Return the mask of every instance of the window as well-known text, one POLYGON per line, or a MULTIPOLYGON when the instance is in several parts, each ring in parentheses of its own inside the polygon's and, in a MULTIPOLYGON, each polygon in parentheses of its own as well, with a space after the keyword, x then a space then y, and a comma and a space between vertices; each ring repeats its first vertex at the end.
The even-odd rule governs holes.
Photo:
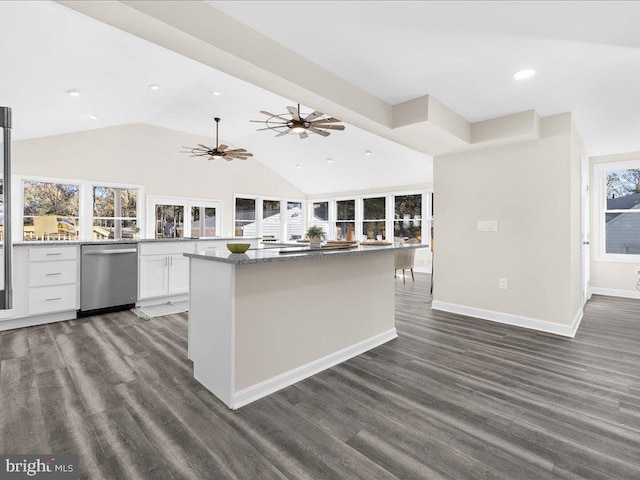
POLYGON ((280 238, 282 225, 281 224, 281 202, 278 200, 270 200, 264 199, 262 203, 262 236, 265 237, 280 238))
POLYGON ((414 194, 410 195, 404 195, 394 196, 394 237, 398 237, 408 239, 415 238, 422 242, 422 230, 421 226, 422 216, 422 194, 414 194))
POLYGON ((155 238, 180 238, 184 237, 184 221, 185 209, 184 205, 164 204, 155 204, 155 238))
POLYGON ((251 198, 236 198, 235 203, 235 229, 234 236, 241 237, 257 237, 256 206, 256 200, 251 198))
POLYGON ((355 235, 355 200, 342 200, 336 202, 336 239, 341 240, 345 240, 347 237, 349 232, 353 232, 355 235))
POLYGON ((369 239, 386 238, 386 197, 378 197, 376 198, 363 198, 363 211, 362 234, 369 239))
POLYGON ((606 195, 604 217, 605 226, 604 230, 605 238, 604 252, 607 254, 640 255, 640 166, 636 168, 616 169, 605 170, 605 191, 606 195))
POLYGON ((206 237, 213 237, 217 236, 217 208, 213 207, 197 206, 191 206, 191 229, 190 236, 199 238, 206 237))
POLYGON ((324 201, 322 202, 314 202, 312 205, 312 217, 310 223, 313 226, 317 226, 321 227, 324 232, 326 237, 329 233, 329 201, 324 201))
POLYGON ((297 202, 287 201, 286 224, 286 231, 285 240, 297 240, 303 238, 304 234, 303 217, 303 206, 302 202, 297 202))
POLYGON ((93 186, 93 239, 101 240, 106 239, 110 239, 133 238, 135 230, 138 226, 137 211, 138 199, 139 193, 138 189, 119 188, 104 186, 93 186))
POLYGON ((23 184, 23 240, 77 240, 79 235, 79 185, 75 184, 25 180, 23 184))

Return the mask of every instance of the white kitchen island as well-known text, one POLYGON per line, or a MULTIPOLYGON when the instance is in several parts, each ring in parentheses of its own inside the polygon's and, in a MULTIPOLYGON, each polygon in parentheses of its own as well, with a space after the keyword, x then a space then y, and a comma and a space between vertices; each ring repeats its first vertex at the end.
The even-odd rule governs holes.
POLYGON ((190 258, 189 357, 194 362, 194 377, 229 407, 235 409, 380 345, 396 337, 394 289, 394 253, 396 249, 425 247, 421 245, 397 246, 380 247, 362 246, 348 250, 311 250, 301 253, 280 253, 280 249, 258 249, 235 255, 221 250, 184 255, 190 258))

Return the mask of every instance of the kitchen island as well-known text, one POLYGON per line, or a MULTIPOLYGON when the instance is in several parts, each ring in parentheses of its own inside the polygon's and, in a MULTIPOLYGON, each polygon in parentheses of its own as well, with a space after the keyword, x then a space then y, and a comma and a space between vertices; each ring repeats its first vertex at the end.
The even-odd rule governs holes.
POLYGON ((380 345, 396 337, 394 287, 394 253, 399 249, 427 247, 423 245, 395 245, 391 246, 360 246, 350 249, 273 248, 250 250, 244 254, 231 254, 223 251, 191 253, 185 254, 190 260, 189 330, 188 338, 189 358, 194 362, 194 377, 229 407, 235 409, 380 345))

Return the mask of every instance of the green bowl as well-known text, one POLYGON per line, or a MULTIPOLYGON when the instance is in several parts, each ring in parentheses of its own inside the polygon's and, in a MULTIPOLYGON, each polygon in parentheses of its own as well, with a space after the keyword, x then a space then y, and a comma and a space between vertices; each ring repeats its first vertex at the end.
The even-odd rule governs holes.
POLYGON ((231 253, 238 254, 244 253, 249 249, 250 245, 249 243, 229 243, 228 242, 227 247, 231 253))

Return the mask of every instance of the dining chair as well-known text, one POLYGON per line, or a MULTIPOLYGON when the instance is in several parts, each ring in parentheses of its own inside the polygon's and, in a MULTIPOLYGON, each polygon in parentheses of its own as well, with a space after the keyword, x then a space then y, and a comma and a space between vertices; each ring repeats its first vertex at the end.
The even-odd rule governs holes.
MULTIPOLYGON (((410 270, 413 282, 415 281, 414 272, 413 272, 415 256, 415 249, 404 249, 396 250, 395 255, 395 264, 394 277, 396 277, 398 269, 402 269, 403 279, 403 284, 406 284, 405 274, 405 270, 410 270)), ((418 244, 419 242, 415 237, 403 243, 408 244, 418 244)))

